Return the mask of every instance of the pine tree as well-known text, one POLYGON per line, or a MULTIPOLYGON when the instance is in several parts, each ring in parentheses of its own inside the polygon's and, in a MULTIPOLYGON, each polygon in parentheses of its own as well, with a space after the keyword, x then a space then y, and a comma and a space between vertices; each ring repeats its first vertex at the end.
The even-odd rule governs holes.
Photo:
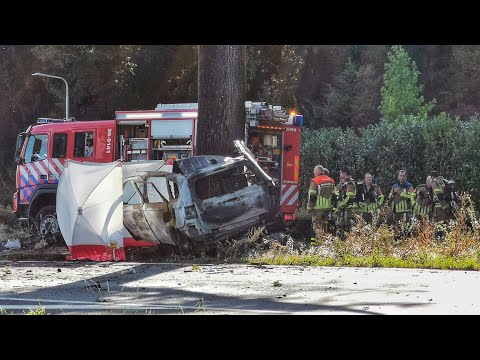
POLYGON ((402 116, 409 115, 418 116, 423 119, 433 108, 436 101, 434 100, 428 103, 424 103, 423 86, 418 83, 418 77, 420 73, 415 63, 403 48, 402 46, 394 45, 388 54, 385 66, 384 84, 381 90, 382 97, 381 108, 381 113, 385 121, 393 122, 402 116))
POLYGON ((357 66, 349 59, 343 71, 335 80, 332 85, 328 85, 328 91, 323 109, 323 126, 344 127, 352 127, 353 123, 352 114, 352 101, 355 89, 353 85, 357 78, 357 66))

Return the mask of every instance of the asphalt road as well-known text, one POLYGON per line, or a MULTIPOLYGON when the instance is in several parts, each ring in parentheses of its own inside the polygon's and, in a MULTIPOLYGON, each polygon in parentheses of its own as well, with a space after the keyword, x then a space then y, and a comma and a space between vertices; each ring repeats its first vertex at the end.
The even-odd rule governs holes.
POLYGON ((456 271, 401 269, 237 265, 233 264, 205 265, 162 263, 109 263, 9 261, 1 261, 0 266, 0 309, 9 312, 19 313, 42 306, 51 314, 259 314, 476 314, 480 314, 480 273, 473 271, 456 271))

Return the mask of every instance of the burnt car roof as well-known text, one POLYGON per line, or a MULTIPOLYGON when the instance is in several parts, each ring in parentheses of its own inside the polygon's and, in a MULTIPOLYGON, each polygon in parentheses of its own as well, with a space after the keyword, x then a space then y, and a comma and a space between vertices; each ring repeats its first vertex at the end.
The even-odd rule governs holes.
POLYGON ((176 161, 176 164, 183 175, 188 176, 192 174, 197 173, 201 171, 206 168, 209 168, 218 164, 222 164, 232 159, 223 156, 211 155, 200 155, 176 161))
POLYGON ((229 157, 214 155, 199 155, 175 161, 173 168, 173 173, 180 173, 188 177, 193 174, 198 174, 203 172, 208 168, 212 169, 216 168, 220 168, 227 163, 234 163, 239 161, 250 162, 254 165, 266 180, 273 181, 273 179, 259 166, 250 150, 247 148, 242 140, 234 140, 234 144, 240 154, 238 157, 229 157))

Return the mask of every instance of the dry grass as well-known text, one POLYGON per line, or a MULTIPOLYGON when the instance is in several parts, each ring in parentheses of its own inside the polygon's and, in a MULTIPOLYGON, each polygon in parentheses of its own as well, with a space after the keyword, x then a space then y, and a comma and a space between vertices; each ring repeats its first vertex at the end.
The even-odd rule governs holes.
POLYGON ((28 231, 21 227, 11 209, 9 205, 5 207, 0 205, 0 242, 6 241, 10 239, 15 240, 15 239, 24 238, 29 236, 28 231))
POLYGON ((358 216, 352 230, 342 240, 330 234, 324 234, 315 242, 309 246, 289 246, 275 243, 262 253, 257 253, 255 257, 250 256, 247 260, 252 263, 314 265, 364 266, 400 267, 423 268, 458 269, 480 269, 480 226, 478 222, 473 202, 469 194, 461 194, 459 206, 454 209, 454 219, 445 224, 436 224, 428 220, 423 222, 414 220, 400 228, 399 234, 395 234, 393 227, 386 224, 386 220, 389 215, 388 210, 381 210, 375 226, 367 224, 358 216))
MULTIPOLYGON (((374 222, 375 226, 366 224, 361 218, 357 217, 353 229, 342 240, 330 234, 322 234, 312 244, 306 230, 309 221, 303 221, 303 227, 299 226, 296 234, 288 235, 281 233, 269 234, 263 226, 253 228, 241 238, 228 240, 218 244, 217 257, 218 262, 245 262, 265 264, 316 265, 341 266, 364 266, 457 269, 480 269, 480 227, 470 194, 463 194, 460 199, 460 205, 454 210, 455 218, 446 224, 435 224, 429 221, 424 222, 414 221, 402 227, 400 236, 396 236, 392 226, 387 226, 387 220, 392 214, 386 206, 382 209, 374 222), (443 238, 438 237, 439 232, 443 232, 443 238)), ((17 224, 11 221, 9 208, 0 207, 0 241, 25 237, 25 233, 17 224)))
POLYGON ((227 240, 218 244, 217 249, 217 257, 220 261, 220 258, 229 259, 237 259, 241 257, 252 249, 258 241, 261 236, 265 233, 265 226, 255 227, 249 230, 247 234, 239 239, 227 240))

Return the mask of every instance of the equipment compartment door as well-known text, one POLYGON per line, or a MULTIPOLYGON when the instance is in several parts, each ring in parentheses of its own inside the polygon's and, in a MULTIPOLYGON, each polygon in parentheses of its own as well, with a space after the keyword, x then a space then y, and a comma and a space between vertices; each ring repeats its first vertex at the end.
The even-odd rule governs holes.
POLYGON ((284 132, 283 149, 281 191, 280 209, 281 213, 293 214, 297 209, 299 201, 299 176, 300 154, 300 144, 301 128, 293 126, 287 126, 284 132))

